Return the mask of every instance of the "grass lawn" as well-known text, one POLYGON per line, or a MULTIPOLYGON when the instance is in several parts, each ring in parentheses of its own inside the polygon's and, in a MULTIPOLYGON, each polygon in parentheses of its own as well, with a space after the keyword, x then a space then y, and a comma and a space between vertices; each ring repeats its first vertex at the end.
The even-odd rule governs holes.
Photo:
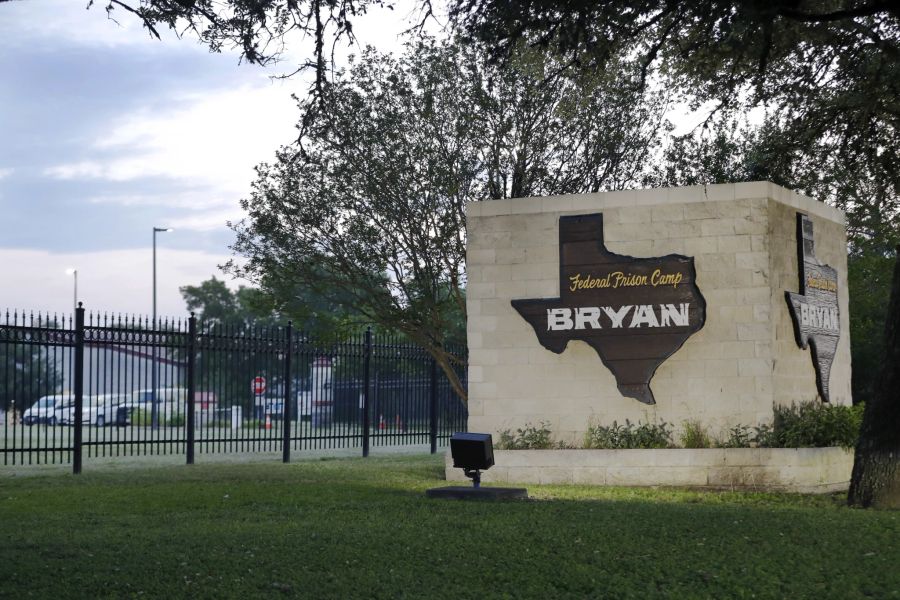
POLYGON ((424 489, 444 484, 440 457, 419 456, 266 463, 96 470, 77 476, 54 474, 14 477, 0 473, 0 598, 78 598, 113 597, 172 598, 483 598, 900 598, 900 513, 847 510, 842 497, 595 488, 576 486, 528 486, 532 501, 513 503, 466 502, 425 499, 424 489))

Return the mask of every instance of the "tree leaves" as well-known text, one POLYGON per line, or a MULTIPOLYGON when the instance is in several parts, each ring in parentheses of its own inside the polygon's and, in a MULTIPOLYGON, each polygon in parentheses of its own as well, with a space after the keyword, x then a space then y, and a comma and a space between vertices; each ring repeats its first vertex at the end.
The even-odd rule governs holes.
POLYGON ((646 177, 648 157, 658 146, 665 99, 619 85, 619 77, 634 77, 636 67, 622 62, 613 73, 559 75, 561 62, 526 49, 506 69, 488 63, 479 49, 459 44, 424 40, 408 44, 405 55, 395 58, 368 49, 316 97, 299 103, 307 133, 297 144, 280 150, 273 164, 260 165, 252 195, 242 203, 250 218, 235 226, 235 252, 248 259, 244 267, 231 266, 231 272, 268 286, 277 278, 306 286, 336 304, 351 307, 366 319, 402 333, 429 350, 463 395, 464 391, 454 370, 465 358, 447 352, 448 343, 465 337, 465 203, 487 199, 619 189, 646 177))

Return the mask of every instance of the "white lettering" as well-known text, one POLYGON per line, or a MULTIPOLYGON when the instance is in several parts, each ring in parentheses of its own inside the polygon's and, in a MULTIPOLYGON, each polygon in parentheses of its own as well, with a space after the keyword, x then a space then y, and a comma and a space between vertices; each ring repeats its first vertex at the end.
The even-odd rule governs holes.
POLYGON ((840 327, 838 314, 836 309, 831 308, 819 307, 800 302, 799 305, 799 318, 801 326, 805 327, 823 329, 833 331, 839 331, 840 327))
POLYGON ((642 325, 646 325, 649 327, 659 327, 659 323, 653 310, 652 305, 638 305, 635 310, 629 328, 637 328, 642 325))
POLYGON ((601 327, 599 320, 601 312, 599 307, 584 307, 582 308, 577 308, 575 314, 575 329, 585 329, 585 326, 589 324, 592 329, 600 329, 601 327))
POLYGON ((660 326, 664 327, 673 326, 689 326, 689 303, 681 303, 678 308, 672 304, 668 304, 660 305, 661 313, 661 322, 660 326))
POLYGON ((568 330, 573 328, 573 322, 571 318, 572 310, 568 308, 559 308, 555 309, 547 309, 548 326, 548 330, 568 330))
MULTIPOLYGON (((547 309, 547 330, 552 331, 583 330, 598 330, 607 327, 614 329, 629 328, 690 327, 690 302, 677 304, 641 305, 627 305, 616 308, 605 306, 564 307, 547 309), (610 320, 608 325, 600 321, 603 314, 610 320), (630 313, 632 318, 626 327, 625 320, 630 313)), ((805 318, 804 324, 829 329, 837 329, 837 313, 828 309, 819 309, 801 304, 805 318)))
POLYGON ((618 311, 613 310, 612 307, 604 306, 602 309, 610 319, 613 328, 623 328, 623 321, 625 317, 631 309, 633 305, 626 305, 621 307, 618 311))

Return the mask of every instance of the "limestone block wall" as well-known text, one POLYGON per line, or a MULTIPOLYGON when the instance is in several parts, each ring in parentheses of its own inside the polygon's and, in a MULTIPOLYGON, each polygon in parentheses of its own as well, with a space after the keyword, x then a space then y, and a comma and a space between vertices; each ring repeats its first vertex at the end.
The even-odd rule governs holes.
MULTIPOLYGON (((481 474, 485 483, 512 484, 581 484, 619 486, 680 486, 700 488, 783 491, 805 493, 827 493, 848 489, 853 463, 853 452, 840 448, 744 448, 629 450, 533 450, 495 451, 495 466, 481 474)), ((457 482, 469 481, 461 469, 454 468, 451 454, 447 452, 445 458, 446 480, 457 482)))
POLYGON ((740 184, 621 191, 605 193, 477 202, 467 205, 467 299, 469 359, 469 431, 494 432, 547 422, 558 439, 579 445, 590 422, 663 420, 678 426, 685 420, 698 419, 716 431, 740 424, 753 425, 772 420, 773 404, 812 399, 817 395, 811 357, 796 345, 783 290, 797 291, 796 211, 801 210, 815 222, 818 257, 840 272, 840 308, 842 335, 831 376, 832 401, 850 404, 849 329, 846 284, 846 242, 844 218, 840 211, 765 181, 740 184), (559 297, 558 217, 602 211, 606 247, 613 252, 642 258, 677 253, 695 258, 698 286, 707 301, 706 325, 660 366, 650 384, 658 404, 649 406, 619 394, 614 377, 591 348, 582 342, 571 341, 563 354, 554 354, 540 345, 531 326, 510 306, 511 299, 559 297))

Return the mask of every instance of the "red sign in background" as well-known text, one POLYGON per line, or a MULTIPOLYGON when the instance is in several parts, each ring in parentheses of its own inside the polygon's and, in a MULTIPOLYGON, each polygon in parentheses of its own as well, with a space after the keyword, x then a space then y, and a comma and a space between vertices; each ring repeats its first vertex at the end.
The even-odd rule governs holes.
POLYGON ((259 395, 264 394, 266 387, 266 379, 261 376, 256 376, 252 381, 252 387, 254 394, 259 395))

